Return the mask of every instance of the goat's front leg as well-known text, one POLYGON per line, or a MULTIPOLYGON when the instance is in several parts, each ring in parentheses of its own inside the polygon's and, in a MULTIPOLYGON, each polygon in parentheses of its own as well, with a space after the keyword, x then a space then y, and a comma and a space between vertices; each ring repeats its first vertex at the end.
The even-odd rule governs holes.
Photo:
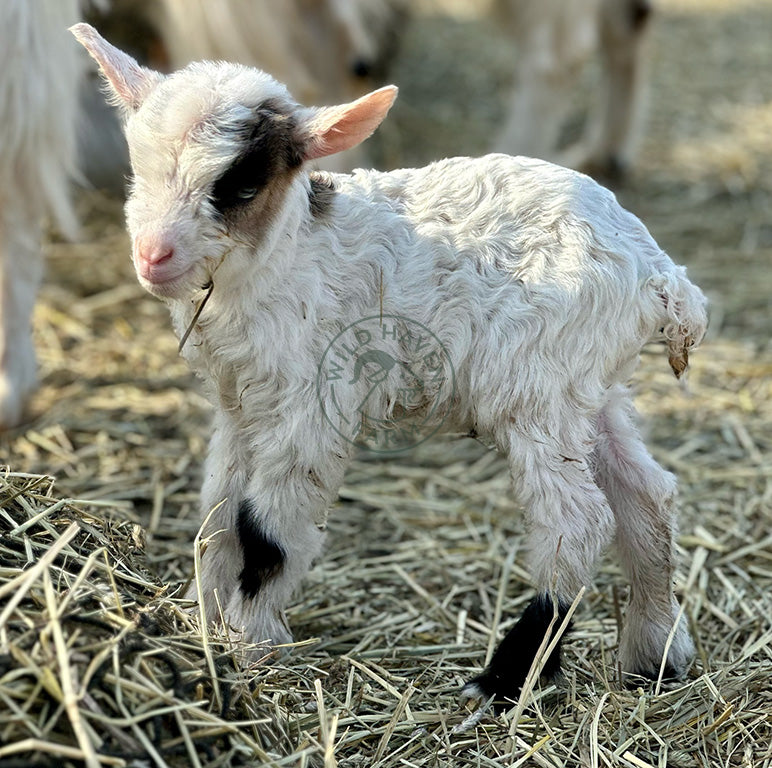
POLYGON ((239 577, 242 566, 242 550, 237 531, 238 512, 240 501, 244 497, 248 474, 248 458, 244 453, 238 436, 229 420, 219 411, 214 417, 214 429, 208 448, 204 469, 204 478, 201 494, 201 513, 203 522, 200 534, 201 544, 201 569, 194 584, 189 588, 188 598, 196 600, 200 598, 208 621, 221 619, 227 606, 239 583, 239 577))
POLYGON ((202 558, 201 587, 208 619, 217 619, 220 615, 249 642, 272 644, 290 642, 292 638, 284 613, 290 597, 322 550, 326 512, 342 480, 346 460, 342 452, 318 450, 313 465, 302 458, 308 446, 297 451, 287 440, 262 439, 263 445, 281 446, 282 455, 261 451, 259 461, 239 453, 246 447, 236 437, 226 438, 227 428, 214 435, 207 467, 209 473, 203 489, 203 514, 214 508, 202 533, 207 541, 202 558), (288 461, 287 456, 296 456, 295 461, 288 461))
MULTIPOLYGON (((538 591, 518 621, 504 638, 484 672, 468 684, 464 690, 469 695, 513 699, 518 696, 540 646, 548 632, 556 606, 559 620, 553 627, 553 636, 579 591, 592 580, 598 558, 613 536, 613 516, 603 493, 595 483, 589 464, 589 439, 549 445, 545 436, 527 438, 514 432, 510 435, 509 456, 515 494, 526 508, 528 531, 528 565, 538 591)), ((560 670, 560 642, 541 669, 545 677, 555 676, 560 670)))
POLYGON ((25 401, 36 385, 36 365, 32 334, 32 315, 36 295, 43 271, 43 256, 40 243, 40 226, 34 213, 21 204, 6 200, 0 202, 0 225, 0 429, 16 426, 22 419, 25 401))
POLYGON ((656 679, 666 651, 668 636, 674 631, 665 662, 665 677, 682 676, 695 653, 684 617, 678 620, 679 606, 673 593, 676 483, 674 476, 662 468, 652 457, 640 437, 634 419, 635 413, 629 395, 623 387, 616 387, 599 417, 595 472, 598 484, 604 489, 617 521, 616 543, 622 566, 631 583, 630 603, 620 641, 619 657, 623 672, 656 679))
POLYGON ((235 535, 239 545, 240 565, 237 588, 233 591, 225 611, 225 618, 232 627, 242 631, 245 640, 256 643, 279 644, 292 641, 292 635, 284 613, 289 600, 314 561, 321 554, 325 533, 319 522, 324 513, 324 508, 310 507, 308 495, 300 484, 289 481, 281 487, 254 489, 238 504, 235 535))

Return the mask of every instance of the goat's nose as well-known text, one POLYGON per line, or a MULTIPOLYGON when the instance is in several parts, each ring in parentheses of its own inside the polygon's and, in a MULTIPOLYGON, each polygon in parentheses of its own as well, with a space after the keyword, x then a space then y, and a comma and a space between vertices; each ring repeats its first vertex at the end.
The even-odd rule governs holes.
POLYGON ((159 265, 172 259, 174 255, 174 248, 169 242, 164 239, 154 238, 146 238, 138 239, 136 243, 136 255, 138 260, 150 265, 159 265))

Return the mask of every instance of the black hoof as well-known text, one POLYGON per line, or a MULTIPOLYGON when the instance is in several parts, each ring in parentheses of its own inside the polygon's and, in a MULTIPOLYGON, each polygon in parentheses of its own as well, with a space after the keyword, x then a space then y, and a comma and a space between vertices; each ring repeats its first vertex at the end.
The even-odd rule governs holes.
POLYGON ((461 696, 473 699, 479 699, 484 702, 492 699, 496 709, 500 709, 503 703, 510 705, 516 702, 522 688, 522 683, 518 686, 502 680, 496 675, 487 670, 467 682, 461 690, 461 696))
MULTIPOLYGON (((554 614, 553 603, 549 595, 539 595, 531 601, 519 620, 505 637, 485 670, 466 684, 460 693, 470 698, 493 699, 499 710, 517 700, 539 649, 547 633, 554 614)), ((548 679, 554 678, 560 672, 560 642, 559 640, 542 669, 541 676, 548 679)), ((551 640, 568 611, 568 606, 558 603, 558 619, 552 630, 551 640)))

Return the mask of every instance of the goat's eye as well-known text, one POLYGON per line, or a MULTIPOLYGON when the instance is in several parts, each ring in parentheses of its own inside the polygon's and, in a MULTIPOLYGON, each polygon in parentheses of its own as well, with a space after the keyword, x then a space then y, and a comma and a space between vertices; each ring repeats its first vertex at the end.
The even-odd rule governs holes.
POLYGON ((224 214, 231 209, 238 209, 245 204, 253 200, 266 185, 271 176, 272 167, 270 156, 258 147, 239 158, 230 166, 214 184, 211 195, 215 208, 220 214, 224 214))

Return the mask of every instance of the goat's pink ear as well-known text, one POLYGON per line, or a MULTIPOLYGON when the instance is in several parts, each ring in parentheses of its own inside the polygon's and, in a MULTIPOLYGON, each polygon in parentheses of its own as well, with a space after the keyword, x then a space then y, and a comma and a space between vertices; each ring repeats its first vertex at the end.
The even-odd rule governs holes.
POLYGON ((386 116, 397 95, 398 89, 393 85, 383 87, 360 98, 351 103, 318 109, 308 123, 310 143, 305 155, 308 160, 327 156, 352 148, 370 136, 386 116))
POLYGON ((86 49, 99 66, 113 97, 112 101, 126 113, 137 110, 152 88, 164 78, 161 74, 141 66, 130 56, 109 43, 91 26, 85 23, 79 23, 69 28, 73 35, 86 49))

